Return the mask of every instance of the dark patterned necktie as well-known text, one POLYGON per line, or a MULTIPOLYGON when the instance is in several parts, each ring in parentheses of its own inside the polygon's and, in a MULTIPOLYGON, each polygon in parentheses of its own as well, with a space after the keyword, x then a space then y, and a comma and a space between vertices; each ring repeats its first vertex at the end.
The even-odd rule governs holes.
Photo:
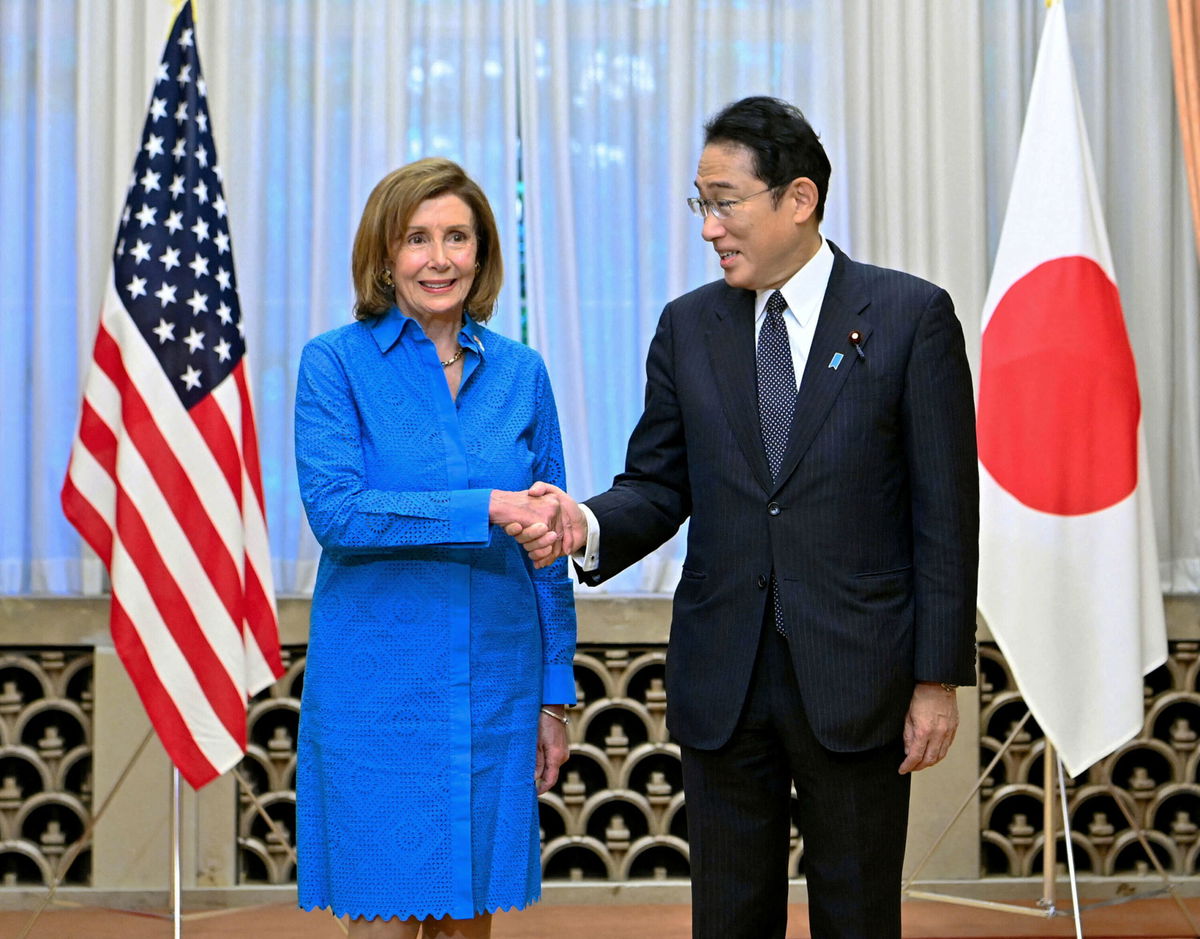
MULTIPOLYGON (((757 370, 760 422, 763 443, 773 479, 777 477, 787 446, 797 393, 797 389, 787 329, 783 314, 788 305, 777 289, 768 299, 764 321, 760 330, 757 347, 757 370)), ((780 634, 787 636, 775 573, 772 569, 770 585, 770 599, 775 627, 780 634)))
POLYGON ((783 314, 788 307, 781 293, 776 289, 767 301, 765 318, 760 330, 757 347, 757 371, 760 421, 763 443, 773 479, 777 476, 786 450, 797 392, 788 334, 783 314))

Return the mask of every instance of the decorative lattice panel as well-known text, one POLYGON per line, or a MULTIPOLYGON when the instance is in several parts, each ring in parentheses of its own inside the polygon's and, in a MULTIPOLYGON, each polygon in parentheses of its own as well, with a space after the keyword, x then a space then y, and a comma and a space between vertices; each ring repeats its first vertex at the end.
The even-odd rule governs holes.
POLYGON ((256 808, 251 797, 242 787, 238 786, 238 878, 240 883, 293 884, 297 876, 288 849, 290 843, 294 851, 296 746, 306 647, 285 647, 282 651, 285 674, 281 679, 253 699, 248 712, 248 744, 246 756, 240 766, 242 775, 254 790, 264 810, 272 819, 286 844, 275 834, 256 808))
MULTIPOLYGON (((689 871, 686 818, 678 750, 665 732, 664 648, 660 646, 616 647, 581 647, 575 661, 579 707, 572 711, 571 756, 556 787, 539 800, 544 878, 548 881, 621 881, 686 877, 689 871)), ((1169 663, 1146 678, 1146 721, 1141 735, 1067 786, 1072 838, 1080 870, 1103 875, 1138 875, 1149 870, 1149 860, 1115 800, 1124 797, 1165 866, 1177 875, 1196 874, 1200 865, 1200 642, 1174 642, 1169 663)), ((983 875, 1029 876, 1041 873, 1043 734, 1032 719, 985 783, 980 793, 983 875)), ((295 819, 295 741, 303 673, 303 646, 285 650, 287 675, 254 701, 249 718, 250 747, 242 769, 290 841, 295 819)), ((994 644, 980 647, 980 766, 987 766, 1026 709, 1008 667, 994 644)), ((243 793, 239 802, 240 881, 244 883, 289 883, 296 874, 286 852, 243 793)), ((803 874, 802 842, 793 826, 790 875, 803 874)))
POLYGON ((57 877, 64 884, 87 886, 91 877, 91 850, 81 850, 63 871, 68 853, 82 836, 89 820, 92 802, 92 681, 93 657, 91 653, 45 649, 9 649, 0 654, 0 887, 49 884, 57 877))
MULTIPOLYGON (((1145 722, 1138 736, 1077 778, 1067 780, 1070 835, 1078 870, 1111 877, 1154 873, 1151 862, 1116 799, 1123 799, 1165 868, 1176 875, 1196 874, 1200 852, 1200 748, 1196 745, 1200 723, 1200 642, 1173 642, 1168 662, 1145 678, 1145 722)), ((1027 876, 1042 872, 1044 735, 1031 718, 980 790, 983 874, 1027 876)), ((1006 662, 994 644, 980 647, 980 771, 990 763, 1027 709, 1006 662)), ((1065 860, 1065 835, 1059 831, 1058 857, 1065 860)))

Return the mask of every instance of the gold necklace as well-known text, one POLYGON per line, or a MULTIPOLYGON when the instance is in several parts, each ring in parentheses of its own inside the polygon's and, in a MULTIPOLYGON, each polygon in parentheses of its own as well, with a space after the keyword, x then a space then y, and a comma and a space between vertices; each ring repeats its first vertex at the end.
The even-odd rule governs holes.
POLYGON ((439 362, 443 368, 448 368, 462 358, 465 350, 463 346, 459 346, 457 352, 450 358, 439 362))

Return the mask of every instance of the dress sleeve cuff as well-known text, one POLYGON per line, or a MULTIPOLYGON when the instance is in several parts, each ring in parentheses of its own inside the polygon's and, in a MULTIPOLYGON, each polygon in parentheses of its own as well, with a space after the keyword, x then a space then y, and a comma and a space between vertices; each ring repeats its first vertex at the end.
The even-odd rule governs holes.
POLYGON ((573 669, 573 665, 562 665, 551 664, 543 666, 543 687, 542 704, 556 704, 573 705, 577 702, 573 669))
POLYGON ((450 542, 461 544, 487 545, 490 540, 489 510, 491 489, 471 489, 451 491, 449 519, 450 527, 450 542))

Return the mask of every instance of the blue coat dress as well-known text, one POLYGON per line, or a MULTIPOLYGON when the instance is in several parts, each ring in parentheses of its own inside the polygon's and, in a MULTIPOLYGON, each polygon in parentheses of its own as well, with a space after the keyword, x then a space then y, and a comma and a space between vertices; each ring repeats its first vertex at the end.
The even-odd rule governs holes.
POLYGON ((538 820, 534 775, 539 708, 542 703, 573 703, 574 604, 564 560, 535 572, 521 547, 487 520, 491 489, 521 490, 537 479, 564 484, 559 425, 544 363, 534 350, 490 332, 468 317, 458 339, 466 352, 458 399, 451 399, 436 350, 417 322, 394 309, 376 321, 352 323, 312 339, 302 353, 296 403, 296 451, 300 489, 311 527, 323 549, 314 594, 300 721, 296 786, 299 905, 359 917, 467 917, 525 905, 540 895, 538 820))

